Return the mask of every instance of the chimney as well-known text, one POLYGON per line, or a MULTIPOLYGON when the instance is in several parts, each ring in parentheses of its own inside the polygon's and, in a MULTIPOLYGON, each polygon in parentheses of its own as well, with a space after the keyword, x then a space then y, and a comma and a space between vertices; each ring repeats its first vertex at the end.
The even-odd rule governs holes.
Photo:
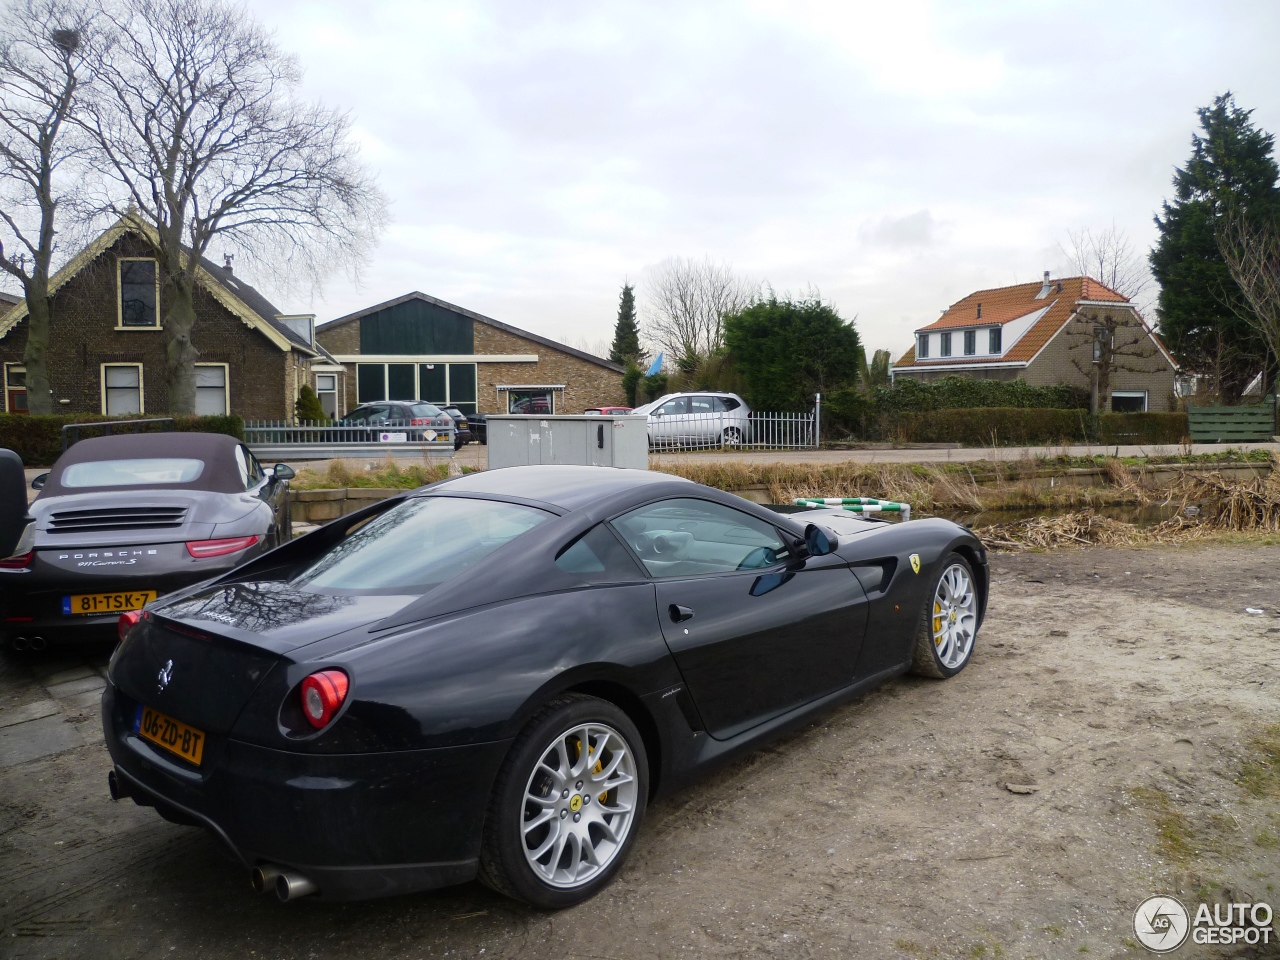
POLYGON ((234 254, 224 254, 224 268, 226 272, 230 274, 233 273, 233 266, 234 254))
POLYGON ((1045 269, 1043 276, 1043 283, 1041 288, 1035 299, 1042 299, 1048 296, 1053 291, 1053 285, 1050 280, 1050 271, 1045 269))
POLYGON ((979 301, 977 304, 977 319, 981 319, 982 315, 982 305, 979 301))

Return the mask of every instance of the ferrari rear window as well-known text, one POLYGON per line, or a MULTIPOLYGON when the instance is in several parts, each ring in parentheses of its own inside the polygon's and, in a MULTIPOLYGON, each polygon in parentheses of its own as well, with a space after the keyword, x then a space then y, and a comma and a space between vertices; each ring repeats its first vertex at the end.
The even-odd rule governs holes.
POLYGON ((65 468, 59 481, 60 485, 67 488, 89 487, 157 485, 191 483, 200 477, 205 465, 200 459, 178 458, 147 458, 95 461, 76 463, 65 468))
POLYGON ((525 532, 551 518, 552 514, 535 508, 503 502, 452 497, 423 497, 404 501, 360 527, 328 551, 294 580, 294 586, 314 590, 346 590, 364 592, 423 592, 475 566, 488 555, 525 532))

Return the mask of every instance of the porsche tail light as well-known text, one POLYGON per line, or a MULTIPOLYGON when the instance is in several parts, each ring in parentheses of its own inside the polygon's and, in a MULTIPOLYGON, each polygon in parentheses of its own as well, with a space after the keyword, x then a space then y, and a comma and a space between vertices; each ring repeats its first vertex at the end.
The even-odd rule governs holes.
POLYGON ((118 640, 123 641, 130 630, 134 626, 142 619, 142 611, 128 611, 121 614, 118 621, 118 640))
POLYGON ((0 560, 0 568, 7 569, 26 569, 30 564, 34 556, 34 551, 29 551, 26 553, 5 558, 0 560))
POLYGON ((190 556, 197 559, 201 559, 225 555, 246 549, 258 543, 262 538, 257 535, 205 540, 187 542, 186 547, 190 556))
POLYGON ((349 681, 345 672, 335 669, 316 672, 304 679, 301 685, 301 696, 303 712, 308 722, 316 729, 321 729, 327 726, 344 701, 349 687, 349 681))

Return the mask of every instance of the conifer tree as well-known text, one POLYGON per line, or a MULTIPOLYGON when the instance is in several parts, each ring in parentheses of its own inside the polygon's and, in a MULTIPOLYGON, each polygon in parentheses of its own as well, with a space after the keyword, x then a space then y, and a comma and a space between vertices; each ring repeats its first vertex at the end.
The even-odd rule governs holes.
POLYGON ((645 358, 645 352, 641 349, 635 305, 634 288, 627 282, 622 289, 614 335, 609 357, 611 361, 625 365, 629 363, 639 365, 645 358))

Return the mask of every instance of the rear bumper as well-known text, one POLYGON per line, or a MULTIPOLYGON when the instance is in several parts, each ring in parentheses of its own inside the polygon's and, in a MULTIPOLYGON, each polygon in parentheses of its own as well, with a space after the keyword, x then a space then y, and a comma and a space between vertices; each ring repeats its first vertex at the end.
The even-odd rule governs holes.
POLYGON ((225 843, 246 869, 263 863, 292 868, 317 884, 324 899, 361 899, 462 883, 475 876, 485 813, 494 779, 510 741, 441 749, 334 755, 296 753, 257 746, 210 734, 202 767, 196 770, 132 732, 132 704, 109 683, 103 697, 103 723, 117 777, 143 802, 203 826, 225 843))

